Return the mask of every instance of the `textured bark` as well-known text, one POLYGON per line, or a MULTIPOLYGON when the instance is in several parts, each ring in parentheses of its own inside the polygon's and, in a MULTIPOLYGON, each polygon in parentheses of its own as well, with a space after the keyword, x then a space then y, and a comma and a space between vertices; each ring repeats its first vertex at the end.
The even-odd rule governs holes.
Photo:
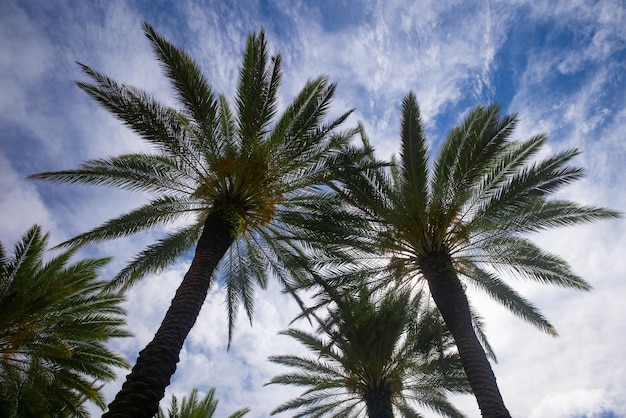
POLYGON ((393 415, 391 399, 391 391, 388 389, 380 389, 378 390, 373 390, 365 394, 365 398, 368 415, 369 418, 393 418, 393 415))
POLYGON ((455 271, 450 257, 444 253, 436 253, 425 256, 419 264, 423 274, 429 285, 431 294, 448 328, 455 340, 465 372, 478 403, 482 416, 486 418, 497 418, 510 417, 510 414, 506 408, 497 385, 496 379, 486 355, 473 329, 470 310, 467 298, 455 271))
POLYGON ((161 324, 152 341, 141 351, 134 367, 103 417, 116 417, 151 418, 157 413, 160 400, 164 397, 165 390, 176 369, 182 347, 198 316, 211 284, 211 276, 217 265, 233 242, 231 227, 218 214, 210 214, 206 221, 190 267, 177 291, 161 324))

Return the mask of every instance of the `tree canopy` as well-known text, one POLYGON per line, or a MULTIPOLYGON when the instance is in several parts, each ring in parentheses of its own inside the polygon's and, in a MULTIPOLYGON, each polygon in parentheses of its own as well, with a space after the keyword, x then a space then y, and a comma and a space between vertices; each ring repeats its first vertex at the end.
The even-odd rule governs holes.
POLYGON ((88 416, 84 401, 91 401, 104 410, 105 405, 101 390, 103 384, 115 379, 117 369, 128 368, 128 363, 122 356, 111 351, 106 344, 111 338, 130 336, 124 329, 125 313, 121 306, 124 299, 120 294, 103 292, 108 282, 98 279, 97 272, 110 260, 106 258, 70 260, 77 250, 76 245, 45 260, 48 234, 43 235, 40 226, 32 226, 16 244, 12 253, 8 255, 0 244, 0 408, 8 417, 63 417, 88 416))

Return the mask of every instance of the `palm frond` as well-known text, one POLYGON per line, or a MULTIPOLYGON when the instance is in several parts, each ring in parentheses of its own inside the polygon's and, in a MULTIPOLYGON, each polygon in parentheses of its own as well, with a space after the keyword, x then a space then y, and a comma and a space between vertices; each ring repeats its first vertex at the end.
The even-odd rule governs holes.
POLYGON ((102 225, 62 243, 58 246, 81 245, 128 236, 139 232, 153 229, 160 226, 165 225, 183 217, 198 213, 196 212, 202 208, 198 204, 194 205, 195 202, 187 200, 184 198, 169 196, 165 196, 154 199, 149 203, 119 217, 109 220, 102 225))
POLYGON ((237 128, 235 116, 233 114, 229 103, 227 99, 224 95, 219 95, 219 128, 220 140, 217 145, 218 149, 216 150, 207 149, 204 152, 208 161, 210 161, 216 157, 224 156, 233 158, 238 153, 237 132, 237 128))
POLYGON ((251 324, 254 311, 254 293, 255 285, 259 285, 264 289, 266 285, 265 277, 268 264, 268 260, 260 255, 253 242, 249 240, 238 239, 229 249, 230 253, 222 270, 224 281, 226 288, 226 301, 229 323, 228 346, 232 341, 232 337, 235 329, 238 310, 242 304, 251 324))
POLYGON ((281 79, 281 56, 277 55, 271 59, 272 63, 268 68, 269 60, 265 35, 262 31, 257 34, 253 34, 248 37, 243 63, 241 68, 239 84, 237 90, 237 106, 239 118, 239 132, 241 141, 241 147, 244 152, 249 152, 255 149, 256 145, 265 134, 268 125, 276 112, 277 104, 277 92, 281 79))
POLYGON ((452 130, 449 137, 444 144, 435 165, 433 184, 433 197, 431 214, 435 216, 431 222, 432 225, 437 225, 438 240, 444 235, 448 226, 452 224, 453 220, 461 215, 462 209, 471 197, 473 187, 480 182, 498 156, 502 148, 507 144, 509 137, 517 123, 517 118, 513 115, 508 115, 500 118, 500 106, 492 105, 486 108, 479 106, 472 110, 461 126, 452 130), (445 157, 445 153, 450 153, 454 155, 445 157), (455 140, 450 140, 451 135, 455 140))
POLYGON ((435 412, 442 416, 454 418, 463 418, 466 416, 461 411, 456 408, 448 401, 446 397, 438 393, 431 393, 421 392, 418 397, 414 398, 414 401, 424 408, 435 412))
POLYGON ((329 85, 327 77, 320 77, 313 80, 309 80, 285 110, 278 120, 267 141, 268 151, 279 157, 286 154, 285 161, 295 156, 299 157, 298 153, 310 140, 310 133, 312 129, 316 129, 327 112, 329 104, 336 88, 333 84, 329 85))
POLYGON ((408 213, 414 214, 416 221, 424 222, 427 204, 429 200, 428 181, 428 149, 419 109, 414 93, 409 93, 402 102, 401 141, 401 151, 400 156, 402 163, 403 185, 408 213))
POLYGON ((590 290, 591 286, 583 279, 573 272, 567 262, 555 255, 541 249, 531 241, 518 237, 507 237, 484 243, 483 248, 489 255, 490 264, 497 270, 509 273, 521 278, 532 280, 542 283, 581 290, 590 290))
POLYGON ((321 417, 331 413, 336 414, 335 409, 343 406, 346 402, 345 398, 333 401, 336 397, 336 393, 330 393, 326 391, 320 391, 322 392, 302 396, 288 401, 282 404, 271 412, 272 415, 305 407, 309 407, 294 417, 321 417))
POLYGON ((74 184, 86 184, 116 187, 131 191, 141 191, 157 193, 168 193, 189 194, 195 192, 195 186, 188 181, 192 176, 185 166, 180 166, 174 159, 164 156, 145 154, 130 154, 104 159, 91 160, 81 164, 79 169, 58 171, 42 173, 30 176, 29 179, 33 179, 74 184))
POLYGON ((151 273, 155 273, 165 268, 192 248, 198 241, 202 232, 203 220, 200 220, 195 223, 180 229, 164 238, 159 240, 154 244, 149 246, 141 252, 125 267, 118 273, 110 283, 109 289, 128 289, 147 274, 151 273))
POLYGON ((483 317, 478 314, 476 309, 470 303, 470 307, 472 318, 472 322, 474 331, 482 346, 488 358, 497 364, 498 360, 495 352, 489 342, 485 330, 485 323, 483 317))
POLYGON ((486 199, 476 215, 476 219, 483 219, 485 223, 490 220, 494 224, 505 218, 511 213, 515 214, 517 210, 535 202, 556 191, 562 187, 584 176, 584 170, 579 167, 566 166, 566 164, 578 154, 578 150, 572 149, 548 158, 519 170, 508 178, 506 183, 502 184, 490 199, 486 199))
POLYGON ((199 142, 194 147, 196 151, 202 151, 208 148, 211 152, 215 152, 218 147, 215 134, 217 122, 218 106, 215 96, 207 80, 195 62, 185 51, 176 47, 155 31, 152 26, 144 22, 142 26, 145 34, 151 43, 155 54, 161 63, 165 73, 176 90, 179 101, 184 106, 186 115, 189 120, 198 125, 201 134, 196 137, 199 142))
MULTIPOLYGON (((410 292, 390 292, 374 296, 371 290, 362 285, 353 293, 325 285, 321 279, 318 284, 323 287, 325 296, 330 301, 327 317, 323 318, 313 315, 318 323, 317 333, 325 338, 301 330, 289 329, 280 333, 290 336, 309 348, 318 358, 314 360, 296 356, 272 356, 269 360, 298 370, 275 377, 269 383, 293 385, 308 388, 301 396, 282 405, 273 412, 301 409, 301 416, 345 416, 356 417, 365 411, 365 397, 367 392, 390 387, 396 388, 392 399, 401 399, 405 396, 412 397, 411 392, 431 391, 445 398, 442 390, 467 390, 467 386, 456 380, 456 376, 464 376, 458 357, 443 355, 438 362, 430 344, 434 338, 421 338, 429 332, 427 323, 434 319, 432 315, 423 316, 421 296, 411 297, 410 292), (441 368, 449 368, 451 379, 445 379, 446 371, 441 368), (421 385, 409 383, 409 379, 420 381, 421 385), (392 383, 401 378, 402 383, 392 383), (413 319, 420 322, 416 326, 413 319)), ((450 348, 452 337, 446 332, 442 346, 446 352, 450 348)))
POLYGON ((403 400, 400 400, 394 404, 395 408, 399 411, 402 417, 409 418, 423 418, 425 417, 407 403, 403 400))
POLYGON ((466 221, 466 216, 471 214, 495 193, 497 193, 501 186, 533 157, 539 152, 548 139, 547 135, 536 135, 526 141, 516 141, 503 146, 497 159, 495 159, 481 180, 472 188, 473 194, 467 205, 464 209, 464 213, 460 218, 466 221))
POLYGON ((516 292, 502 280, 493 274, 474 266, 470 269, 465 270, 463 274, 482 290, 512 312, 515 315, 541 330, 553 336, 557 336, 557 332, 553 326, 540 312, 536 307, 516 292))
POLYGON ((362 129, 360 131, 362 144, 362 148, 344 147, 337 157, 332 173, 337 184, 330 182, 329 186, 336 192, 341 199, 349 204, 369 221, 386 221, 391 223, 389 219, 394 215, 391 209, 396 201, 396 194, 393 185, 392 179, 386 169, 390 164, 375 159, 368 139, 362 129))
MULTIPOLYGON (((207 393, 204 398, 200 399, 198 389, 194 388, 188 397, 184 395, 181 402, 175 395, 172 395, 170 406, 166 414, 161 407, 155 417, 157 418, 213 418, 219 401, 215 398, 215 388, 211 388, 207 393)), ((247 407, 229 415, 229 418, 240 418, 250 411, 247 407)))
MULTIPOLYGON (((188 120, 184 115, 173 109, 162 104, 145 92, 135 87, 122 85, 85 65, 78 63, 84 73, 96 83, 76 82, 79 87, 139 135, 143 139, 156 146, 158 150, 170 156, 187 157, 193 157, 195 154, 189 143, 192 138, 187 131, 188 120)), ((191 167, 198 166, 192 161, 188 161, 191 167)))
POLYGON ((24 234, 19 242, 15 244, 14 257, 10 260, 4 257, 4 267, 3 271, 6 275, 2 275, 4 287, 13 282, 21 271, 37 271, 43 263, 42 255, 47 244, 48 238, 48 234, 42 235, 40 226, 34 225, 24 234))
POLYGON ((280 334, 289 336, 295 339, 310 350, 319 354, 320 357, 324 358, 333 359, 339 363, 342 363, 343 359, 341 354, 333 349, 333 345, 316 336, 313 334, 300 330, 291 328, 280 332, 280 334))
POLYGON ((43 261, 49 235, 41 233, 40 226, 32 226, 16 245, 12 256, 5 256, 6 268, 2 269, 0 292, 0 357, 0 379, 3 383, 0 392, 0 405, 17 416, 28 410, 33 416, 70 410, 73 416, 85 416, 83 402, 89 399, 104 410, 105 404, 98 383, 115 379, 114 368, 125 368, 129 366, 125 358, 106 349, 109 338, 130 336, 124 327, 123 295, 104 293, 105 282, 98 279, 97 271, 109 262, 109 258, 85 259, 74 262, 70 260, 77 250, 76 245, 63 250, 45 262, 43 261), (12 399, 8 405, 6 396, 12 399))

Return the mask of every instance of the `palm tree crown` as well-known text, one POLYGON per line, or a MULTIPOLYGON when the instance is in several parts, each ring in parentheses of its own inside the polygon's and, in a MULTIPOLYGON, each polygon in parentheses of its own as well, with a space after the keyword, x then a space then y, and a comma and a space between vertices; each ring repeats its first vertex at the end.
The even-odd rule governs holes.
POLYGON ((415 404, 435 411, 445 416, 456 417, 464 416, 446 400, 446 392, 469 392, 469 387, 451 336, 446 330, 437 311, 424 306, 421 294, 411 297, 409 292, 389 292, 376 302, 369 289, 363 287, 357 295, 341 294, 331 290, 330 298, 336 306, 329 310, 329 317, 319 321, 318 335, 292 328, 282 333, 299 341, 315 354, 315 358, 289 355, 272 356, 269 360, 300 370, 272 378, 271 383, 301 386, 308 389, 299 398, 286 402, 274 410, 273 414, 290 410, 299 410, 298 417, 311 416, 355 417, 366 416, 373 418, 393 417, 393 410, 404 416, 421 416, 415 408, 415 404))
POLYGON ((323 76, 310 81, 276 121, 278 90, 282 76, 280 54, 269 60, 264 33, 250 35, 240 74, 235 114, 224 96, 216 96, 192 59, 183 51, 172 45, 145 23, 144 30, 175 89, 183 109, 178 111, 161 104, 141 90, 118 83, 82 64, 83 71, 94 83, 79 82, 78 86, 152 145, 157 152, 129 154, 84 162, 79 169, 40 173, 29 178, 58 182, 105 185, 155 194, 155 198, 144 206, 110 221, 67 242, 81 244, 122 237, 173 223, 179 219, 192 221, 143 251, 114 279, 112 286, 128 287, 148 273, 159 271, 178 259, 196 245, 209 214, 218 214, 227 221, 230 235, 237 240, 224 262, 231 308, 243 301, 247 308, 251 301, 251 277, 263 284, 267 265, 279 258, 282 250, 275 237, 304 237, 301 229, 310 229, 316 215, 328 220, 333 200, 321 193, 318 187, 324 175, 324 161, 349 137, 331 133, 351 112, 346 113, 327 123, 323 123, 336 87, 323 76))
POLYGON ((573 272, 564 260, 538 247, 524 236, 530 232, 618 216, 614 211, 549 198, 551 194, 583 176, 583 169, 568 165, 577 154, 578 150, 567 150, 540 160, 535 158, 547 141, 546 135, 538 135, 524 141, 510 139, 518 119, 513 115, 501 116, 498 105, 476 107, 450 133, 435 157, 430 156, 417 102, 412 92, 402 102, 401 156, 392 169, 341 170, 346 186, 338 190, 361 214, 375 224, 368 238, 375 252, 389 257, 389 278, 406 286, 414 286, 422 279, 427 282, 432 296, 455 339, 467 374, 484 416, 508 416, 488 362, 472 329, 471 313, 465 294, 466 284, 478 287, 520 317, 552 335, 556 335, 555 329, 534 306, 505 283, 508 275, 562 287, 587 290, 591 287, 573 272))
POLYGON ((107 263, 109 259, 84 259, 70 264, 70 259, 78 248, 73 247, 44 262, 44 255, 49 235, 42 235, 40 227, 32 226, 16 245, 12 256, 7 256, 0 245, 0 409, 6 417, 78 416, 83 417, 89 416, 83 404, 87 400, 94 402, 104 410, 105 404, 100 389, 100 383, 115 380, 115 368, 125 368, 129 365, 122 357, 109 350, 104 344, 112 337, 124 337, 130 335, 121 328, 125 323, 121 306, 123 296, 103 292, 107 283, 97 279, 96 271, 107 263))
MULTIPOLYGON (((211 388, 204 398, 200 400, 198 390, 194 388, 189 396, 184 396, 180 402, 176 396, 172 395, 170 406, 166 414, 161 407, 154 418, 213 418, 219 401, 215 397, 215 388, 211 388)), ((250 411, 247 407, 233 413, 227 418, 240 418, 250 411)))
POLYGON ((295 242, 333 241, 329 225, 342 220, 330 192, 317 186, 327 181, 327 168, 338 148, 346 144, 353 132, 336 133, 336 129, 351 112, 324 122, 336 87, 323 77, 310 80, 282 113, 278 116, 278 90, 282 76, 280 55, 269 58, 264 33, 249 35, 241 69, 234 110, 224 96, 216 95, 194 61, 183 51, 169 43, 145 23, 144 31, 176 93, 181 109, 175 109, 162 104, 140 89, 120 84, 84 65, 82 69, 92 83, 79 82, 78 86, 155 148, 153 153, 136 153, 84 162, 78 169, 37 174, 30 178, 61 182, 103 185, 151 193, 154 197, 149 203, 68 241, 72 244, 82 244, 122 237, 181 221, 188 221, 186 225, 175 224, 175 231, 142 251, 113 279, 112 286, 128 287, 147 274, 161 270, 195 247, 194 259, 153 342, 140 355, 138 363, 123 390, 131 396, 151 386, 150 402, 145 402, 142 394, 122 407, 115 402, 114 414, 152 417, 175 369, 183 342, 194 323, 219 265, 225 282, 229 315, 229 343, 238 309, 241 305, 252 316, 255 283, 265 287, 269 271, 290 290, 294 284, 283 261, 300 255, 306 247, 295 242), (161 373, 147 372, 149 367, 159 367, 161 373))

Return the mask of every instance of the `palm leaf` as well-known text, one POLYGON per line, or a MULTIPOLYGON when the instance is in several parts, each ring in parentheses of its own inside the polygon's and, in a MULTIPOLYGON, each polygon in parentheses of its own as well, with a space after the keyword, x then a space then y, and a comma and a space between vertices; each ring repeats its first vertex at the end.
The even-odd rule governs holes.
POLYGON ((114 368, 129 367, 125 359, 107 349, 105 345, 111 337, 125 337, 131 335, 121 328, 125 325, 122 295, 103 292, 106 282, 98 280, 97 271, 109 262, 108 258, 71 261, 78 248, 74 246, 67 248, 44 262, 44 255, 48 239, 38 226, 32 226, 16 245, 12 257, 4 256, 0 290, 0 377, 3 383, 0 389, 0 405, 4 411, 15 416, 28 415, 39 416, 45 413, 61 414, 68 411, 74 416, 86 416, 82 403, 89 400, 104 409, 104 399, 97 384, 115 379, 114 368))
POLYGON ((136 282, 150 273, 154 273, 164 269, 182 256, 194 246, 199 239, 202 232, 203 221, 199 219, 196 223, 180 229, 164 238, 149 246, 135 257, 132 261, 117 274, 111 282, 109 288, 113 289, 117 288, 126 289, 130 287, 136 282))
POLYGON ((183 50, 176 47, 160 35, 148 24, 144 22, 143 27, 144 32, 151 43, 155 54, 161 63, 167 76, 176 90, 178 99, 185 109, 186 114, 189 120, 197 124, 202 135, 198 137, 203 139, 194 147, 198 152, 207 148, 214 152, 219 147, 215 142, 215 135, 218 111, 218 105, 213 92, 208 82, 193 59, 183 50))
POLYGON ((178 219, 192 214, 200 209, 199 204, 194 207, 194 202, 178 197, 164 196, 155 199, 147 204, 117 218, 107 221, 102 225, 90 231, 77 236, 59 245, 61 246, 76 245, 80 245, 128 236, 141 231, 150 230, 164 223, 171 223, 178 219))
POLYGON ((175 160, 164 156, 145 154, 131 154, 105 159, 91 160, 81 164, 80 169, 49 172, 30 176, 31 179, 43 179, 48 181, 63 182, 73 184, 86 184, 116 187, 131 191, 143 191, 157 193, 172 192, 182 194, 189 194, 195 192, 195 187, 187 181, 191 174, 185 168, 180 166, 175 160))
POLYGON ((464 275, 485 292, 517 316, 552 336, 558 335, 554 327, 539 311, 536 307, 516 292, 503 281, 493 274, 474 266, 472 268, 464 271, 464 275))
POLYGON ((248 37, 237 93, 237 106, 239 118, 239 130, 242 150, 248 152, 254 149, 266 132, 266 128, 276 112, 277 102, 276 94, 280 84, 281 76, 280 68, 281 60, 280 54, 272 59, 272 65, 268 66, 268 59, 267 46, 264 33, 262 30, 259 34, 248 37))
POLYGON ((426 143, 424 131, 416 98, 413 94, 408 94, 403 101, 402 106, 401 139, 401 153, 402 169, 404 184, 407 209, 415 215, 416 220, 421 222, 425 221, 426 206, 429 199, 428 184, 428 149, 426 143))

